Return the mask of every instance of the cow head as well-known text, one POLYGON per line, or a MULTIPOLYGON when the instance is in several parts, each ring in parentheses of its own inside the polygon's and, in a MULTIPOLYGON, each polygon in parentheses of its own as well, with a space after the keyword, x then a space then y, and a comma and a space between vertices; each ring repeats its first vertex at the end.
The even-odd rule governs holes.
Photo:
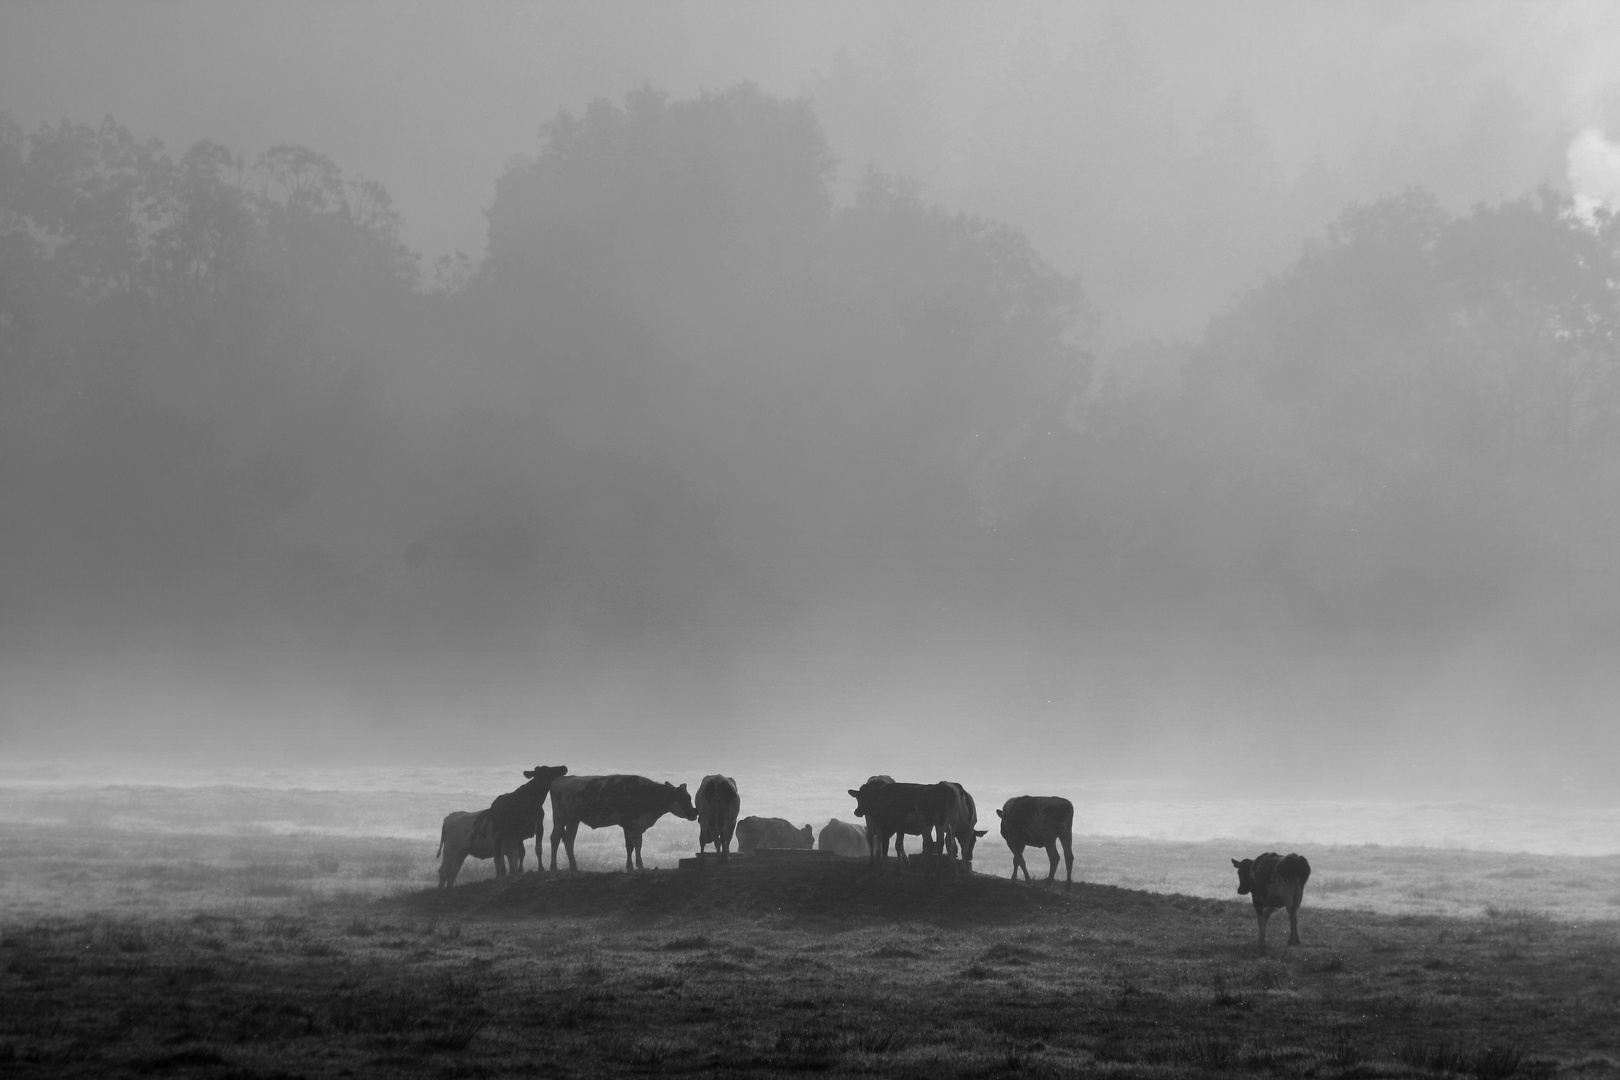
POLYGON ((549 793, 552 783, 558 778, 566 774, 568 770, 566 766, 537 766, 532 770, 526 770, 522 773, 527 780, 516 792, 526 799, 543 801, 549 793))
POLYGON ((1254 884, 1252 872, 1254 863, 1254 859, 1245 859, 1241 861, 1232 858, 1232 866, 1237 869, 1239 879, 1238 894, 1243 895, 1250 894, 1254 888, 1254 884))
POLYGON ((866 792, 870 785, 868 784, 859 789, 848 789, 848 794, 856 800, 856 806, 853 812, 855 817, 864 817, 866 812, 866 808, 864 804, 863 793, 866 792))
POLYGON ((671 813, 687 820, 696 820, 698 815, 685 783, 677 787, 666 782, 665 786, 669 793, 671 800, 669 807, 671 813))

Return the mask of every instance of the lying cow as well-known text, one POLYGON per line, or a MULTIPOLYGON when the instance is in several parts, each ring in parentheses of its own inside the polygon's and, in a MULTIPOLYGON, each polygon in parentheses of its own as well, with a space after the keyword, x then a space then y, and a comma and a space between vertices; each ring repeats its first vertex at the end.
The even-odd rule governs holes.
POLYGON ((1023 853, 1026 846, 1044 847, 1051 861, 1047 885, 1054 883, 1058 859, 1058 845, 1061 841, 1066 867, 1066 889, 1072 889, 1072 833, 1074 810, 1069 800, 1059 797, 1021 796, 1008 800, 998 814, 1001 819, 1000 832, 1014 856, 1012 878, 1016 880, 1019 870, 1023 870, 1026 882, 1031 880, 1023 853))
POLYGON ((766 818, 751 816, 738 821, 736 829, 736 840, 739 853, 748 854, 760 849, 811 849, 814 845, 813 831, 808 824, 800 828, 783 818, 766 818))
POLYGON ((846 823, 836 819, 831 819, 820 832, 817 841, 817 850, 830 851, 841 856, 864 858, 870 858, 867 829, 860 825, 846 823))
POLYGON ((929 785, 909 783, 885 782, 886 777, 873 777, 859 789, 849 789, 849 794, 856 799, 855 816, 865 818, 872 866, 880 867, 887 858, 890 839, 898 835, 897 852, 905 866, 904 836, 906 832, 919 832, 923 839, 924 854, 933 854, 942 850, 949 811, 955 797, 955 791, 946 783, 929 785))
POLYGON ((946 816, 945 842, 947 851, 953 859, 959 854, 964 868, 967 872, 972 873, 973 854, 977 839, 985 835, 988 830, 977 830, 976 806, 972 796, 960 784, 953 782, 943 782, 954 791, 954 796, 946 816))
MULTIPOLYGON (((497 879, 507 876, 506 853, 516 844, 521 852, 521 842, 531 837, 541 837, 544 833, 544 803, 554 781, 568 772, 566 766, 537 767, 523 772, 528 782, 513 791, 499 795, 485 811, 481 812, 475 826, 475 832, 489 835, 497 879)), ((517 864, 512 867, 512 874, 521 873, 521 853, 517 864)))
MULTIPOLYGON (((448 888, 453 886, 466 858, 489 859, 494 856, 493 838, 488 830, 479 830, 475 827, 482 819, 488 821, 485 812, 469 812, 457 811, 443 818, 440 847, 435 856, 442 856, 439 872, 439 888, 448 888)), ((522 841, 518 841, 506 851, 505 856, 509 864, 521 872, 526 850, 522 841)))
POLYGON ((552 784, 551 795, 554 821, 551 836, 551 870, 557 870, 557 846, 564 843, 571 871, 578 869, 574 851, 574 842, 581 822, 594 829, 615 826, 623 827, 626 852, 626 870, 643 868, 641 856, 642 835, 665 814, 672 813, 687 820, 696 820, 697 812, 684 783, 678 787, 636 775, 609 775, 605 776, 564 776, 552 784))
POLYGON ((1260 952, 1266 949, 1265 936, 1267 923, 1272 912, 1285 907, 1289 916, 1290 932, 1287 946, 1301 944, 1297 929, 1297 916, 1305 885, 1310 875, 1310 867, 1305 857, 1292 853, 1283 857, 1274 852, 1266 852, 1255 858, 1231 861, 1239 876, 1238 894, 1251 896, 1258 924, 1260 952))
POLYGON ((740 800, 735 780, 718 774, 705 776, 699 786, 694 800, 700 828, 700 859, 707 845, 713 841, 721 862, 728 861, 740 805, 740 800))

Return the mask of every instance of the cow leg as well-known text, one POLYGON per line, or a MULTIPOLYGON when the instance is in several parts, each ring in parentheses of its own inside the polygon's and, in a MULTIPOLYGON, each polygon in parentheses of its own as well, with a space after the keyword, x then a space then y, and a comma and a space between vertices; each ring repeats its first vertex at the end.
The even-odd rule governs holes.
POLYGON ((1066 891, 1072 891, 1072 870, 1074 858, 1072 848, 1072 839, 1067 833, 1059 837, 1061 841, 1065 861, 1066 877, 1066 891))
POLYGON ((580 823, 576 821, 568 825, 564 832, 562 840, 568 859, 570 870, 577 871, 577 865, 574 848, 575 841, 580 823))
POLYGON ((1258 927, 1258 947, 1260 952, 1266 952, 1265 936, 1267 923, 1272 910, 1256 904, 1256 912, 1258 927))
POLYGON ((623 831, 624 835, 624 841, 626 852, 626 871, 629 872, 634 869, 633 856, 635 845, 635 838, 630 828, 626 826, 623 831))
POLYGON ((1023 854, 1024 850, 1024 846, 1021 845, 1011 848, 1014 860, 1012 872, 1012 880, 1017 881, 1019 870, 1023 870, 1026 882, 1029 881, 1029 875, 1023 854))
POLYGON ((522 875, 527 850, 523 841, 517 841, 508 852, 508 859, 513 875, 522 875))
POLYGON ((561 817, 557 817, 554 821, 550 838, 551 848, 551 857, 550 868, 554 873, 557 869, 557 852, 565 832, 563 821, 561 817))
POLYGON ((644 869, 642 857, 642 844, 644 832, 637 832, 634 840, 636 865, 638 870, 644 869))
POLYGON ((1297 916, 1300 900, 1296 897, 1293 902, 1288 905, 1287 912, 1289 918, 1290 932, 1287 947, 1298 945, 1302 944, 1297 931, 1297 916))
POLYGON ((507 868, 505 858, 505 852, 502 835, 498 832, 493 835, 493 861, 496 880, 503 879, 507 876, 507 868))
POLYGON ((440 870, 440 888, 452 888, 456 880, 467 856, 467 851, 452 851, 447 848, 440 870))
POLYGON ((1046 843, 1045 850, 1049 857, 1049 873, 1046 883, 1050 888, 1055 882, 1055 874, 1059 862, 1058 843, 1055 837, 1046 843))
POLYGON ((895 845, 897 857, 899 861, 899 868, 903 873, 908 867, 908 862, 904 846, 904 832, 897 832, 895 835, 895 845))

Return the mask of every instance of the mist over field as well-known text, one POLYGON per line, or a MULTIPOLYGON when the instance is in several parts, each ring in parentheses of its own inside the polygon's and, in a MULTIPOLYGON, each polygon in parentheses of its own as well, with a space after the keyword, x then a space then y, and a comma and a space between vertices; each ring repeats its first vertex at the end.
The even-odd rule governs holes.
MULTIPOLYGON (((1599 4, 504 5, 135 4, 0 7, 0 758, 0 786, 48 766, 84 783, 332 766, 522 770, 543 762, 675 778, 815 776, 953 778, 985 790, 1129 783, 1161 802, 1221 795, 1615 805, 1620 746, 1620 126, 1620 15, 1599 4)), ((1602 852, 1602 816, 1583 818, 1578 852, 1602 852)))

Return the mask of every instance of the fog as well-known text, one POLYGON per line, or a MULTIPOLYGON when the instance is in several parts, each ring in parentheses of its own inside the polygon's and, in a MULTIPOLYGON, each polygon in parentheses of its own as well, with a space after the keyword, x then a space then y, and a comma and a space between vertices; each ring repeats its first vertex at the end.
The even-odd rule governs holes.
POLYGON ((1153 782, 1220 791, 1612 802, 1620 748, 1620 288, 1619 18, 1609 4, 490 5, 9 4, 0 23, 0 755, 127 765, 574 764, 657 775, 805 771, 1050 783, 1153 782))

